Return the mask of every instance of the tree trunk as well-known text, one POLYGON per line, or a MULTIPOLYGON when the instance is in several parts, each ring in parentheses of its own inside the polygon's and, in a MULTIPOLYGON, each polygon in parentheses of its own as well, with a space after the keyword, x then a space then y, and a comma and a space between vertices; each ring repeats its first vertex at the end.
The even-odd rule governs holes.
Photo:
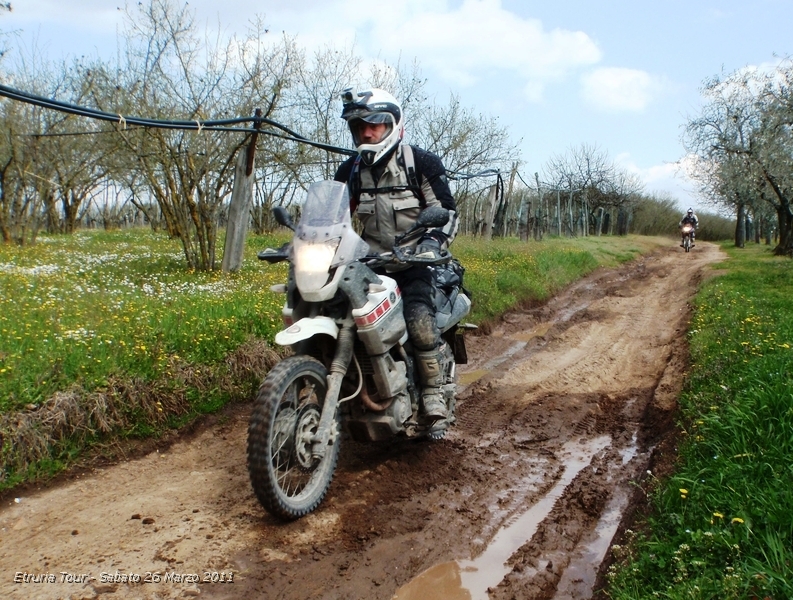
POLYGON ((779 242, 772 252, 776 255, 786 256, 793 256, 793 217, 789 205, 782 205, 777 208, 779 227, 779 242))
POLYGON ((739 203, 737 209, 738 210, 735 235, 735 246, 739 248, 745 248, 745 242, 746 233, 745 224, 745 204, 739 203))
POLYGON ((630 213, 622 208, 617 211, 617 221, 616 225, 617 235, 624 236, 628 234, 628 226, 630 213))

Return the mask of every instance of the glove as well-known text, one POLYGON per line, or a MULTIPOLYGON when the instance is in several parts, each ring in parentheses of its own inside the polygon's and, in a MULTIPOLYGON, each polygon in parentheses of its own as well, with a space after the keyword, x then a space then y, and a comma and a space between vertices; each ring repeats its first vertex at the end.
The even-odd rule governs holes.
POLYGON ((415 252, 415 256, 429 259, 439 257, 441 254, 441 243, 432 237, 427 236, 422 238, 419 242, 415 252))

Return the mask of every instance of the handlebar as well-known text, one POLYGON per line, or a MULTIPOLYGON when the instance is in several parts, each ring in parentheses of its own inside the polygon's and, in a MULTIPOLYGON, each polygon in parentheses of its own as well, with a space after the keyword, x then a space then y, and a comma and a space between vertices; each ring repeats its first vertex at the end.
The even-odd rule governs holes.
POLYGON ((361 261, 371 268, 375 268, 391 264, 414 264, 435 265, 444 264, 450 261, 452 257, 451 253, 447 250, 441 250, 437 256, 429 257, 420 257, 415 255, 412 250, 394 246, 392 252, 388 252, 364 257, 361 261))
POLYGON ((287 243, 277 250, 272 248, 267 248, 261 251, 257 255, 257 259, 273 264, 287 260, 288 260, 288 243, 287 243))

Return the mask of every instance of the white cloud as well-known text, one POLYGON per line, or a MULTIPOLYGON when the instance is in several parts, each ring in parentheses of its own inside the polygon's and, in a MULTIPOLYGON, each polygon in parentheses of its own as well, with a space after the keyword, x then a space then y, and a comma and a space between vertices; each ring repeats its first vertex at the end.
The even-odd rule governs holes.
POLYGON ((616 156, 615 163, 624 168, 630 173, 634 174, 645 184, 645 193, 652 194, 666 195, 677 199, 678 205, 682 211, 689 206, 696 206, 698 202, 696 184, 690 177, 690 165, 692 160, 692 156, 686 156, 675 162, 668 162, 644 168, 637 165, 629 153, 623 153, 616 156))
POLYGON ((509 86, 522 90, 524 99, 535 102, 541 100, 546 85, 563 79, 576 70, 592 66, 601 60, 601 50, 585 32, 561 29, 546 30, 540 20, 523 17, 503 7, 502 0, 391 0, 386 8, 367 9, 357 0, 327 0, 308 11, 286 6, 281 2, 267 8, 266 22, 272 21, 275 29, 297 34, 301 46, 311 48, 327 45, 346 46, 353 44, 365 55, 390 61, 401 60, 408 63, 416 59, 424 72, 459 88, 469 88, 495 76, 509 86))
POLYGON ((584 100, 598 109, 619 112, 623 111, 640 112, 652 101, 653 97, 661 88, 661 83, 644 71, 625 68, 612 68, 600 68, 586 74, 582 78, 582 93, 584 100))
MULTIPOLYGON (((198 26, 216 27, 219 19, 225 33, 244 34, 250 20, 258 13, 272 32, 297 36, 299 45, 309 52, 327 46, 355 48, 365 56, 390 62, 400 60, 408 64, 415 59, 427 76, 459 88, 470 88, 486 80, 490 86, 495 78, 530 102, 541 101, 547 84, 562 81, 580 69, 591 67, 601 61, 602 53, 595 41, 585 32, 562 28, 547 29, 540 20, 524 16, 503 6, 503 0, 390 0, 387 5, 375 7, 361 4, 360 0, 273 0, 263 3, 252 0, 224 0, 222 13, 215 0, 191 0, 187 8, 196 9, 198 26)), ((36 20, 35 13, 42 15, 38 20, 88 27, 114 32, 121 21, 121 12, 115 9, 124 2, 109 3, 105 0, 26 0, 7 17, 28 23, 36 20)))
POLYGON ((420 59, 422 67, 435 71, 444 79, 462 86, 470 86, 492 72, 497 71, 522 83, 529 99, 538 100, 546 83, 559 80, 572 70, 597 63, 601 58, 601 52, 593 40, 583 32, 557 29, 547 32, 539 20, 523 18, 503 8, 500 0, 465 0, 458 8, 450 9, 447 2, 435 2, 430 10, 424 7, 418 10, 416 2, 403 3, 401 16, 398 9, 389 11, 389 19, 378 18, 370 23, 371 28, 366 39, 361 38, 361 43, 374 52, 374 46, 392 56, 404 53, 415 53, 420 59))

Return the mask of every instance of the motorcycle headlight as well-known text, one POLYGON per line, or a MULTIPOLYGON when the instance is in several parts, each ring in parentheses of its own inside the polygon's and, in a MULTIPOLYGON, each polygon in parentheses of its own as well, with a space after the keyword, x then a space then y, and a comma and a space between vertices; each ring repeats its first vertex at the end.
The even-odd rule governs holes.
POLYGON ((331 266, 341 240, 340 237, 319 242, 296 239, 293 246, 294 254, 294 269, 297 288, 307 290, 320 290, 328 281, 331 274, 331 266))

